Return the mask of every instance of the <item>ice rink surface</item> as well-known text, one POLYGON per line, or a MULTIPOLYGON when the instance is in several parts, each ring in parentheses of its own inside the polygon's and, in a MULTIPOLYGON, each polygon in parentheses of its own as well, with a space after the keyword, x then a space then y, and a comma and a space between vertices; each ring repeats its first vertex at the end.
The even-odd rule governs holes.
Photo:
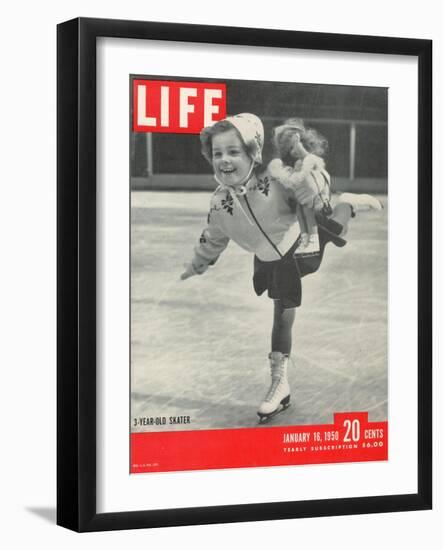
MULTIPOLYGON (((271 300, 265 295, 257 298, 252 287, 253 256, 231 242, 216 264, 203 275, 180 281, 183 263, 191 259, 194 247, 206 222, 210 196, 208 192, 132 192, 131 201, 131 418, 156 418, 186 415, 192 419, 187 425, 135 427, 132 431, 141 431, 256 427, 258 418, 255 412, 270 383, 268 360, 273 309, 271 300)), ((351 222, 344 249, 328 244, 320 271, 303 279, 303 302, 297 313, 293 334, 293 346, 289 376, 291 387, 291 407, 264 426, 333 423, 333 412, 368 411, 370 421, 387 420, 388 368, 387 197, 379 197, 385 207, 382 212, 359 213, 351 222)))

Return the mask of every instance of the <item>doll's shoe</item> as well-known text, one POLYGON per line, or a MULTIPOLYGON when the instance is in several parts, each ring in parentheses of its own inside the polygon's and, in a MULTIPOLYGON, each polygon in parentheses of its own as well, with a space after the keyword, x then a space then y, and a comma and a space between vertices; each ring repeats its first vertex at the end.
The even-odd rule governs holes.
POLYGON ((320 250, 319 236, 317 232, 310 235, 302 234, 300 238, 300 242, 294 252, 294 257, 306 257, 315 255, 319 254, 320 250))

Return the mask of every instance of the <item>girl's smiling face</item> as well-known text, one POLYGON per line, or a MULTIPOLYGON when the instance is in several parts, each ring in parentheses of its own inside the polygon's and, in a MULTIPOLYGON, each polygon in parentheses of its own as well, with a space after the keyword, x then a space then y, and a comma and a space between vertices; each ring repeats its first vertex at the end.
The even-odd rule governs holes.
POLYGON ((215 174, 220 181, 228 185, 236 185, 242 182, 247 176, 251 168, 252 160, 246 151, 243 143, 236 130, 233 129, 214 135, 212 139, 212 163, 215 174))

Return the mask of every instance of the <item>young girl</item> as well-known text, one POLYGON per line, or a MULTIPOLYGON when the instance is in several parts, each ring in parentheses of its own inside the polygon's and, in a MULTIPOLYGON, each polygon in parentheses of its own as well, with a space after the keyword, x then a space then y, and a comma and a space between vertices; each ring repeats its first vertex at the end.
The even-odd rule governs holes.
MULTIPOLYGON (((299 228, 293 206, 293 197, 302 205, 312 205, 319 191, 309 178, 289 190, 266 170, 260 172, 264 134, 263 126, 259 118, 252 114, 244 113, 229 117, 201 130, 202 153, 214 169, 214 177, 219 184, 211 199, 207 225, 194 249, 194 255, 181 277, 182 281, 196 274, 202 275, 216 261, 231 239, 244 249, 255 254, 253 282, 255 291, 259 296, 268 289, 268 295, 274 302, 274 314, 269 358, 271 370, 271 385, 257 412, 262 423, 290 405, 290 389, 287 377, 288 360, 292 343, 292 329, 295 317, 295 308, 300 306, 302 293, 301 277, 319 268, 325 245, 346 230, 347 223, 355 211, 374 208, 375 199, 366 195, 343 194, 330 219, 330 224, 326 231, 319 227, 320 252, 315 265, 308 259, 294 257, 293 253, 299 236, 299 228)), ((320 191, 324 192, 327 183, 323 182, 320 191)), ((319 171, 313 171, 321 182, 319 171)))
MULTIPOLYGON (((313 171, 320 172, 321 176, 328 184, 324 190, 318 194, 314 201, 317 205, 317 210, 321 209, 327 217, 333 212, 330 206, 330 183, 329 176, 325 169, 325 163, 322 157, 325 153, 327 148, 327 140, 312 128, 306 129, 301 119, 292 118, 287 120, 280 126, 273 129, 273 143, 278 157, 269 164, 268 169, 271 175, 279 180, 285 187, 292 189, 303 182, 308 177, 314 178, 313 182, 317 184, 313 171)), ((320 253, 320 246, 318 230, 314 206, 304 206, 298 203, 296 212, 300 227, 300 235, 299 242, 294 252, 295 255, 304 256, 314 255, 320 253)))

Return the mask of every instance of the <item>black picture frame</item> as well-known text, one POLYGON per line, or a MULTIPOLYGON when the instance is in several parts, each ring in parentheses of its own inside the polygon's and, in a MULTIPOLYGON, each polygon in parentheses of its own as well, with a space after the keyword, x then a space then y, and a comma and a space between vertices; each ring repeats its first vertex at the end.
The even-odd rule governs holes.
POLYGON ((432 168, 432 44, 429 40, 241 28, 117 20, 78 18, 58 25, 57 132, 57 318, 57 524, 79 532, 296 518, 431 509, 432 503, 432 168), (96 393, 97 389, 96 368, 96 253, 96 41, 97 37, 106 37, 272 47, 341 52, 370 53, 416 56, 418 60, 418 179, 420 190, 418 197, 418 449, 417 493, 385 496, 233 505, 175 509, 130 511, 115 513, 96 513, 96 393))

